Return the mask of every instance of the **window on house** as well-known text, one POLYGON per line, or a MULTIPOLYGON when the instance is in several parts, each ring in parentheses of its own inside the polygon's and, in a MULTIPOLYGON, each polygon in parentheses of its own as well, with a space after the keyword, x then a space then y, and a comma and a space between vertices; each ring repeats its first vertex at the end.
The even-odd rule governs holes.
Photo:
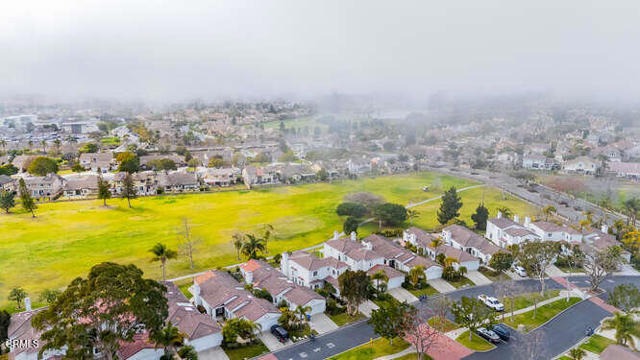
POLYGON ((317 276, 318 272, 316 271, 314 271, 313 274, 313 276, 317 276))

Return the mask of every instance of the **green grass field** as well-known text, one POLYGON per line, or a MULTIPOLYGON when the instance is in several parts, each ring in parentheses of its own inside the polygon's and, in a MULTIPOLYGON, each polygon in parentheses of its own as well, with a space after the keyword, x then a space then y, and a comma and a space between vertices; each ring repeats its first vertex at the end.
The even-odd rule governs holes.
POLYGON ((594 334, 584 343, 578 347, 593 353, 598 354, 602 353, 608 346, 615 343, 615 341, 600 335, 594 334))
MULTIPOLYGON (((321 243, 330 237, 334 230, 341 230, 343 220, 335 214, 335 208, 346 194, 361 191, 369 191, 383 196, 387 201, 405 204, 435 197, 448 187, 454 185, 460 188, 474 184, 466 180, 434 173, 420 173, 408 175, 389 176, 367 179, 243 191, 140 198, 132 201, 133 209, 128 209, 126 200, 111 199, 107 208, 102 207, 100 201, 80 201, 40 204, 34 220, 18 207, 13 214, 0 216, 0 306, 5 305, 9 289, 21 285, 34 299, 42 289, 63 287, 75 277, 85 275, 90 267, 104 261, 135 264, 144 270, 147 276, 159 279, 161 271, 158 263, 151 263, 149 250, 157 241, 177 250, 180 241, 179 234, 182 218, 186 216, 190 220, 194 237, 200 239, 194 257, 196 268, 190 270, 188 259, 183 256, 168 263, 167 274, 169 278, 239 262, 230 240, 233 232, 260 232, 264 223, 272 224, 277 232, 276 238, 268 243, 270 254, 302 248, 321 243), (431 192, 422 192, 423 185, 431 185, 431 192)), ((464 203, 460 216, 467 221, 484 194, 485 203, 493 213, 500 204, 509 206, 514 212, 532 214, 537 210, 525 203, 509 197, 503 202, 499 190, 482 187, 460 193, 464 203)), ((432 228, 437 225, 435 213, 440 201, 434 201, 414 208, 420 212, 420 217, 413 222, 418 226, 432 228)), ((360 231, 363 236, 376 228, 371 224, 360 231)))
POLYGON ((374 359, 382 356, 394 354, 404 350, 410 346, 410 344, 401 338, 394 339, 393 344, 390 344, 389 340, 383 338, 379 338, 369 343, 367 343, 335 356, 329 359, 336 360, 357 360, 374 359))
POLYGON ((473 340, 469 341, 469 329, 460 335, 455 339, 460 343, 466 347, 471 350, 478 351, 487 351, 496 347, 486 340, 474 333, 472 335, 472 339, 473 340))
POLYGON ((575 297, 571 297, 568 302, 564 299, 558 300, 554 302, 538 307, 535 319, 533 316, 534 312, 533 310, 514 316, 512 321, 510 316, 505 316, 504 323, 517 330, 518 325, 523 324, 525 327, 527 332, 532 330, 543 324, 557 315, 564 310, 581 301, 581 298, 575 297))

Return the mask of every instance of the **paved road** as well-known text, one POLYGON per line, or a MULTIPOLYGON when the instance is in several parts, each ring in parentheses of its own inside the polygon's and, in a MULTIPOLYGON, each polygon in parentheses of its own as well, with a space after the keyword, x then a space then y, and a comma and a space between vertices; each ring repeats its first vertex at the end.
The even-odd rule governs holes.
POLYGON ((567 194, 555 191, 547 187, 537 184, 532 185, 533 192, 525 189, 520 181, 508 175, 480 170, 456 169, 456 172, 446 168, 428 168, 428 170, 467 178, 484 182, 491 186, 498 188, 521 198, 539 207, 543 207, 547 205, 553 205, 557 210, 558 214, 572 222, 576 222, 584 218, 583 211, 587 210, 591 210, 594 214, 596 218, 604 218, 610 226, 617 219, 627 220, 625 215, 606 211, 596 205, 583 200, 574 198, 567 194), (566 202, 568 207, 559 203, 566 202))
MULTIPOLYGON (((589 300, 576 305, 567 311, 555 318, 544 326, 526 335, 515 334, 514 339, 508 344, 500 344, 494 350, 483 353, 476 353, 464 359, 518 359, 518 352, 523 346, 523 336, 530 336, 537 331, 546 334, 543 338, 545 351, 539 355, 538 359, 550 359, 569 349, 584 337, 584 332, 588 326, 595 328, 603 318, 611 314, 589 300)), ((345 327, 318 338, 313 342, 298 343, 289 348, 278 351, 273 354, 280 360, 317 360, 324 359, 369 341, 370 337, 377 338, 372 328, 364 321, 354 325, 345 327)), ((495 284, 457 290, 446 295, 456 302, 463 296, 474 297, 480 294, 495 295, 495 284)), ((601 289, 610 290, 619 284, 630 283, 640 287, 640 276, 610 276, 601 285, 601 289)), ((518 280, 521 293, 539 291, 539 281, 531 279, 518 280)), ((571 277, 571 282, 581 287, 589 286, 586 276, 571 277)), ((564 289, 561 285, 548 278, 545 282, 546 289, 564 289)), ((606 293, 600 297, 606 299, 606 293)))

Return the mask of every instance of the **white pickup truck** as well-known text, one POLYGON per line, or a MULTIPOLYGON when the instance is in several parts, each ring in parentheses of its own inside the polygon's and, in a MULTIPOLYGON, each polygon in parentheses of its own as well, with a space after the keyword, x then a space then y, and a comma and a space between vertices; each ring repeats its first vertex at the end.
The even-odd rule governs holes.
POLYGON ((483 294, 478 296, 478 299, 482 301, 485 305, 492 309, 496 311, 504 311, 504 305, 499 301, 495 298, 483 294))

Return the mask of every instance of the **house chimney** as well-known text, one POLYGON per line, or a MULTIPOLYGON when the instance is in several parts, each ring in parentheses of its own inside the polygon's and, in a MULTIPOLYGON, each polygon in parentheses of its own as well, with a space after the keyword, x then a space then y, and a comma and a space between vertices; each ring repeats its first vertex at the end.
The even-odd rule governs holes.
POLYGON ((30 311, 32 310, 32 306, 30 297, 26 297, 24 300, 24 304, 25 308, 26 311, 30 311))
POLYGON ((334 231, 333 238, 334 240, 339 238, 339 233, 336 229, 336 231, 334 231))
POLYGON ((603 224, 601 227, 601 231, 606 234, 608 233, 608 229, 609 229, 607 224, 603 224))
POLYGON ((525 227, 528 227, 530 225, 531 221, 530 217, 526 216, 528 217, 525 217, 524 224, 525 227))
POLYGON ((514 222, 519 223, 519 217, 517 214, 513 216, 513 220, 514 222))
POLYGON ((500 211, 497 212, 497 217, 498 219, 502 218, 502 212, 500 211))
POLYGON ((353 231, 350 233, 350 237, 352 241, 357 241, 357 236, 355 231, 353 231))
POLYGON ((245 279, 246 283, 251 284, 253 283, 253 272, 251 271, 246 271, 245 274, 245 279))

